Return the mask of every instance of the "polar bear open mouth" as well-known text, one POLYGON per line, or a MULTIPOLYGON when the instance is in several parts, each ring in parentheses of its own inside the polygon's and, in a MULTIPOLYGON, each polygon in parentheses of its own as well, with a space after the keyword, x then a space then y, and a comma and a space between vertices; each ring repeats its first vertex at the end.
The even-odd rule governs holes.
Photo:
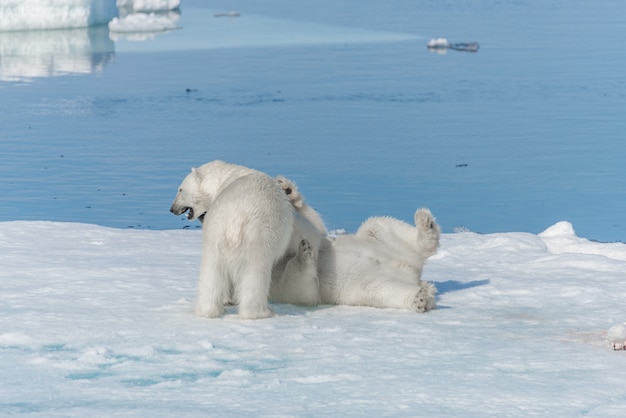
MULTIPOLYGON (((195 213, 194 209, 191 207, 184 207, 177 213, 175 214, 180 215, 186 214, 187 219, 191 221, 192 220, 194 219, 195 213)), ((202 223, 207 212, 206 211, 196 217, 202 223)))
POLYGON ((177 215, 181 215, 186 214, 188 220, 192 220, 194 216, 194 212, 193 208, 189 207, 183 207, 177 214, 177 215))

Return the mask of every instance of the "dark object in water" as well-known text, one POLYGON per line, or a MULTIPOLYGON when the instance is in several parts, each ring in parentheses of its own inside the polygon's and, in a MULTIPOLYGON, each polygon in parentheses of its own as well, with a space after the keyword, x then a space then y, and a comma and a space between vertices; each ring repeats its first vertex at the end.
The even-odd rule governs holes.
POLYGON ((449 49, 471 52, 478 52, 479 46, 480 45, 476 42, 471 42, 467 43, 454 43, 450 44, 449 49))
POLYGON ((479 46, 478 42, 456 43, 452 43, 448 42, 446 38, 433 38, 428 43, 427 47, 432 50, 444 50, 451 49, 461 51, 474 52, 478 52, 479 46))
POLYGON ((228 11, 230 12, 215 13, 214 16, 215 17, 240 17, 240 13, 236 11, 228 11))

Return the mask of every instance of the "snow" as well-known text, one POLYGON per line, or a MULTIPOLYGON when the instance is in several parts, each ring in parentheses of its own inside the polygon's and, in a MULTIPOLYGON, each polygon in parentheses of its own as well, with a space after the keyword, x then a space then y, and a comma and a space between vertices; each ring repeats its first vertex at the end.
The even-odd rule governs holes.
POLYGON ((548 250, 554 254, 569 253, 592 254, 601 255, 619 260, 626 261, 625 255, 621 245, 614 245, 610 243, 605 243, 591 242, 577 237, 571 223, 567 222, 559 222, 539 235, 545 240, 548 250))
POLYGON ((626 349, 626 321, 625 323, 616 325, 610 328, 607 334, 607 338, 613 345, 614 349, 626 349))
POLYGON ((150 230, 116 229, 87 224, 34 221, 0 222, 2 265, 0 272, 0 409, 5 413, 20 413, 32 416, 136 415, 141 416, 240 416, 248 413, 258 416, 344 415, 355 416, 621 416, 626 405, 626 380, 624 351, 614 351, 611 343, 615 332, 607 329, 624 321, 626 244, 602 244, 577 237, 569 222, 557 223, 541 234, 517 233, 476 234, 469 231, 443 235, 440 251, 425 265, 424 278, 435 283, 439 291, 437 310, 423 314, 363 307, 321 306, 310 308, 272 304, 277 316, 268 320, 242 321, 231 308, 222 319, 206 320, 192 316, 201 242, 200 230, 150 230))

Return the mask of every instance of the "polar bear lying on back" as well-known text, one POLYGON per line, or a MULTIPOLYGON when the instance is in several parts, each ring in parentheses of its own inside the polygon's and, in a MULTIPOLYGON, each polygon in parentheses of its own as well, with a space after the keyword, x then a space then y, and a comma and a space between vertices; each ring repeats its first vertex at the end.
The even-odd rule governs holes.
POLYGON ((286 254, 297 254, 302 239, 306 239, 315 258, 324 234, 296 211, 275 179, 261 172, 249 168, 220 161, 213 161, 191 171, 182 182, 170 211, 176 215, 186 213, 189 220, 197 219, 203 222, 203 243, 197 300, 195 311, 197 315, 211 318, 220 316, 228 303, 238 304, 240 318, 256 319, 272 316, 268 303, 272 268, 286 254))
MULTIPOLYGON (((318 258, 314 259, 305 239, 301 243, 298 253, 285 264, 274 269, 270 294, 271 299, 277 302, 311 305, 318 304, 340 304, 370 306, 382 308, 405 308, 419 313, 434 309, 436 289, 430 284, 421 280, 422 269, 426 259, 435 254, 439 245, 440 229, 429 209, 418 209, 414 215, 415 227, 391 217, 374 217, 365 221, 354 235, 342 235, 320 247, 318 258), (317 265, 317 277, 310 273, 317 265), (318 293, 313 292, 317 287, 318 293)), ((316 225, 320 225, 321 219, 315 210, 307 205, 293 182, 280 176, 277 181, 285 191, 296 211, 316 225)))

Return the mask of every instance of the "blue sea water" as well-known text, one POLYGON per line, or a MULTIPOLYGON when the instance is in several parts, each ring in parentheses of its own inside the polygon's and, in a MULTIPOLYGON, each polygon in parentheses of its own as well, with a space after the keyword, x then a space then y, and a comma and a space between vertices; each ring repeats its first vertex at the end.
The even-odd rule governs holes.
POLYGON ((0 35, 0 220, 42 220, 83 222, 115 227, 170 229, 197 226, 167 212, 179 184, 191 167, 218 158, 294 179, 309 202, 321 212, 329 227, 353 231, 368 216, 389 215, 411 222, 416 207, 430 207, 446 233, 462 228, 481 233, 520 231, 537 233, 560 220, 572 221, 578 235, 602 241, 626 241, 626 182, 624 134, 626 130, 626 57, 622 45, 626 32, 626 3, 619 1, 459 0, 378 2, 349 0, 344 2, 230 1, 227 9, 240 11, 240 17, 213 17, 222 4, 197 0, 184 0, 180 12, 180 29, 144 41, 110 38, 107 28, 0 35), (478 41, 479 53, 449 51, 445 54, 432 53, 425 47, 431 37, 444 37, 453 42, 478 41))

